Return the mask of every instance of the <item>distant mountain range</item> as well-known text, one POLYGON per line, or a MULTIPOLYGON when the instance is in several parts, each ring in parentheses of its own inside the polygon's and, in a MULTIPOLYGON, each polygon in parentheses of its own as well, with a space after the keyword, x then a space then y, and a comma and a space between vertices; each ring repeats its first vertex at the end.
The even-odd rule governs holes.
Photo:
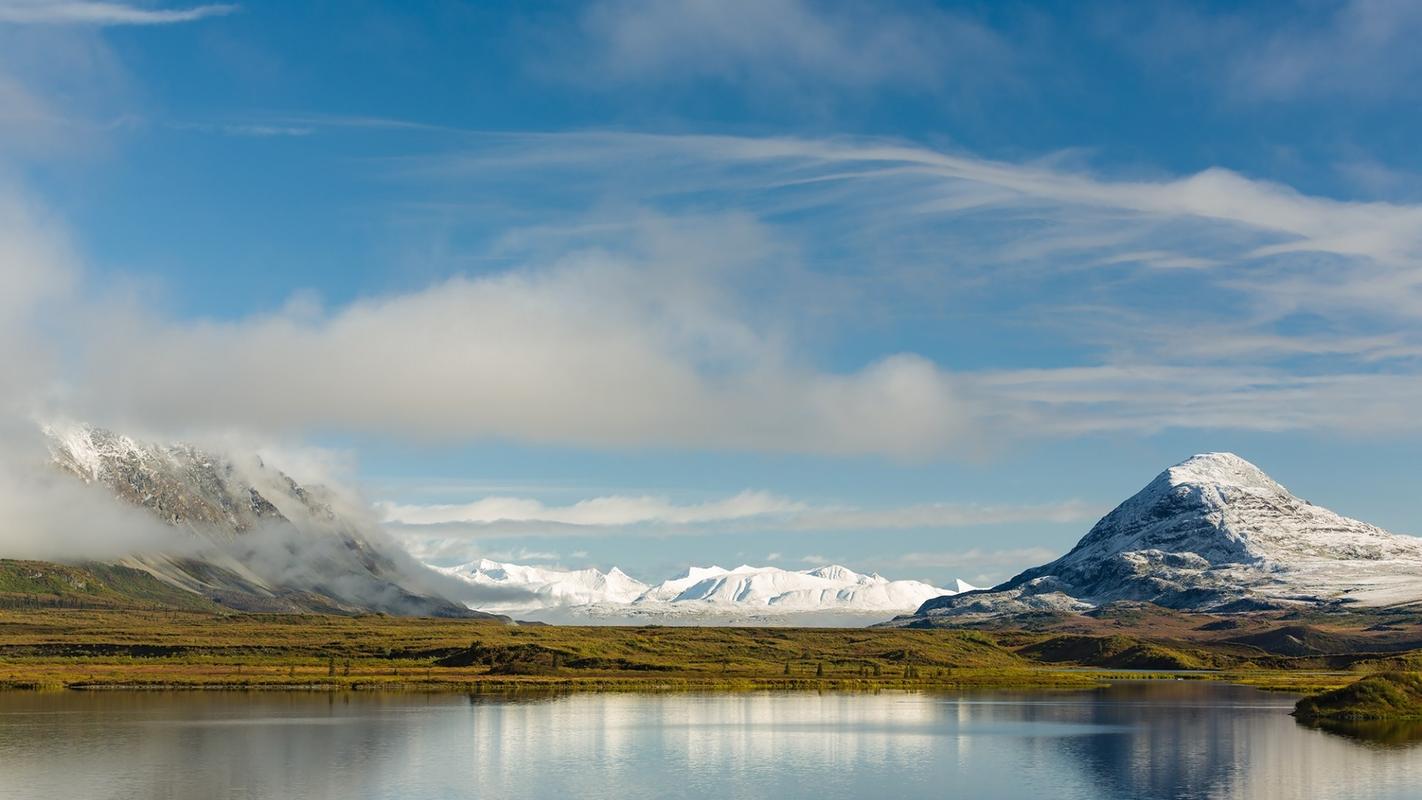
POLYGON ((929 599, 975 588, 960 581, 953 591, 910 580, 890 580, 876 574, 862 575, 837 564, 800 571, 744 565, 729 570, 717 566, 689 569, 685 575, 652 585, 636 580, 615 567, 605 573, 595 569, 557 570, 480 560, 441 571, 483 589, 503 591, 507 599, 480 607, 526 618, 554 621, 760 622, 809 622, 813 616, 823 623, 879 619, 916 608, 929 599))
MULTIPOLYGON (((186 444, 154 444, 84 424, 53 424, 43 429, 54 465, 87 483, 104 489, 123 502, 147 510, 167 534, 152 546, 117 563, 159 582, 144 586, 145 598, 174 603, 162 587, 191 594, 213 605, 243 611, 356 613, 374 611, 404 615, 497 616, 504 612, 533 620, 604 623, 622 621, 854 624, 880 621, 952 591, 915 581, 895 581, 834 566, 796 572, 771 567, 693 568, 683 577, 650 586, 616 569, 566 571, 482 561, 444 570, 418 563, 386 537, 364 509, 319 486, 304 486, 255 457, 220 453, 186 444)), ((131 582, 136 575, 96 569, 77 580, 118 587, 117 576, 131 582)), ((44 574, 77 575, 58 567, 44 574)), ((96 602, 81 595, 75 602, 96 602)))
POLYGON ((254 457, 228 456, 183 444, 153 445, 89 425, 53 425, 44 430, 55 466, 151 514, 162 539, 117 563, 136 572, 52 570, 12 562, 16 586, 95 585, 110 606, 127 594, 142 595, 144 603, 174 605, 172 590, 192 594, 202 602, 237 610, 465 616, 509 615, 550 622, 647 622, 693 624, 868 624, 901 614, 887 625, 953 625, 1028 615, 1088 612, 1122 602, 1143 602, 1186 612, 1228 613, 1290 608, 1351 609, 1422 604, 1422 539, 1394 534, 1300 500, 1252 464, 1229 452, 1197 455, 1168 469, 1098 522, 1068 554, 986 590, 959 583, 952 589, 864 574, 835 565, 797 571, 772 567, 692 568, 683 576, 649 585, 618 570, 557 570, 483 560, 448 569, 424 566, 388 539, 365 507, 319 487, 302 485, 254 457))
POLYGON ((1142 601, 1177 610, 1223 613, 1299 607, 1320 608, 1384 607, 1422 602, 1422 539, 1391 533, 1298 499, 1254 465, 1230 452, 1196 455, 1165 471, 1098 522, 1070 552, 1053 562, 1027 570, 992 589, 938 597, 924 603, 915 614, 895 621, 896 625, 958 624, 989 618, 1048 612, 1083 612, 1118 601, 1142 601))

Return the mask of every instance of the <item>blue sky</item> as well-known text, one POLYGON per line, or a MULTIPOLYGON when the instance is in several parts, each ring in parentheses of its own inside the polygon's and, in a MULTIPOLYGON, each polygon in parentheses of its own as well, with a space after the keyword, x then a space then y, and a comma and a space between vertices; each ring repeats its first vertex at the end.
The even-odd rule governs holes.
POLYGON ((0 350, 13 366, 0 394, 13 418, 68 414, 159 437, 236 437, 304 475, 357 486, 415 552, 444 564, 481 555, 572 566, 617 564, 639 577, 661 577, 691 563, 838 561, 895 576, 992 582, 1070 546, 1100 513, 1191 452, 1233 449, 1309 499, 1401 532, 1413 532, 1422 421, 1422 154, 1418 150, 1422 9, 1388 0, 1251 4, 706 2, 173 4, 0 0, 0 290, 0 350))

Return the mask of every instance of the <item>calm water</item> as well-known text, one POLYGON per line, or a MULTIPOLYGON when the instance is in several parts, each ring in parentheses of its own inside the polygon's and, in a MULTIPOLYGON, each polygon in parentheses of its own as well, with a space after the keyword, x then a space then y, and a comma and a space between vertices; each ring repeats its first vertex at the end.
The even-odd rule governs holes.
POLYGON ((471 698, 459 696, 179 693, 0 693, 0 798, 342 798, 718 798, 1040 798, 1422 798, 1422 746, 1363 741, 1301 727, 1288 714, 1293 698, 1212 683, 1129 683, 1087 694, 949 696, 924 694, 580 695, 538 700, 471 698))

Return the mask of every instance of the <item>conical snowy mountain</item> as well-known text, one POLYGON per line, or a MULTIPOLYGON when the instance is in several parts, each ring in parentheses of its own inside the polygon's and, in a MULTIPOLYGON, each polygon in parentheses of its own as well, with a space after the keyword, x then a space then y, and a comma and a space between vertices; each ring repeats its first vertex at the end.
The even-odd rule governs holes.
POLYGON ((336 496, 318 487, 305 487, 255 458, 240 459, 182 444, 163 445, 143 442, 100 428, 78 424, 54 424, 43 429, 54 464, 89 484, 102 487, 122 502, 147 510, 155 517, 156 543, 121 562, 145 570, 163 581, 237 609, 265 611, 381 611, 400 614, 471 616, 471 611, 443 596, 443 589, 461 590, 462 585, 432 571, 382 539, 378 528, 343 507, 336 496))
MULTIPOLYGON (((586 620, 733 621, 739 619, 763 622, 814 615, 823 622, 833 622, 836 614, 851 623, 913 610, 927 600, 953 592, 917 581, 888 579, 878 575, 862 575, 838 564, 800 571, 743 565, 735 569, 692 567, 682 576, 649 586, 614 568, 605 574, 595 569, 563 571, 482 560, 440 570, 485 590, 482 597, 491 597, 488 590, 503 590, 505 599, 482 602, 480 607, 536 619, 586 620)), ((959 581, 959 590, 972 588, 959 581)))
POLYGON ((1221 612, 1304 605, 1388 605, 1422 600, 1422 539, 1391 533, 1311 504, 1296 497, 1248 461, 1228 452, 1197 455, 1163 472, 1146 487, 1101 519, 1070 552, 1053 562, 1026 571, 991 590, 933 599, 917 610, 918 622, 1050 610, 1082 611, 1117 600, 1147 601, 1175 609, 1221 612))

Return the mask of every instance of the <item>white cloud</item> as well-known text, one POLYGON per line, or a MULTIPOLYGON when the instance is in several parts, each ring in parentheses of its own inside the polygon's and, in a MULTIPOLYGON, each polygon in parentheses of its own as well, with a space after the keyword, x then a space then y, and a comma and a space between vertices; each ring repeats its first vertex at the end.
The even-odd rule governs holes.
POLYGON ((8 25, 0 20, 0 170, 30 159, 63 156, 70 165, 75 157, 103 151, 109 130, 128 121, 135 103, 127 71, 98 31, 83 27, 8 25))
POLYGON ((680 504, 663 497, 608 495, 561 506, 551 506, 532 498, 490 497, 463 504, 422 505, 383 503, 376 505, 387 523, 404 536, 487 537, 511 535, 564 535, 622 533, 637 535, 658 535, 734 531, 738 530, 806 532, 939 529, 1038 522, 1064 523, 1095 520, 1106 509, 1077 501, 1038 505, 996 506, 939 503, 872 509, 843 506, 819 506, 760 491, 746 491, 716 501, 680 504))
POLYGON ((994 549, 973 548, 961 551, 911 552, 895 557, 892 562, 904 566, 916 565, 928 568, 955 567, 965 569, 979 569, 989 566, 1020 565, 1024 568, 1041 564, 1059 557, 1062 553, 1053 549, 1041 547, 994 549))
POLYGON ((447 505, 411 505, 386 503, 379 506, 388 521, 412 525, 448 523, 540 522, 581 526, 623 526, 647 523, 662 523, 680 525, 717 522, 763 516, 788 514, 804 509, 806 505, 764 492, 746 491, 718 501, 678 505, 665 498, 643 496, 639 497, 613 495, 588 499, 566 506, 549 506, 534 499, 509 497, 488 497, 467 504, 447 505))
POLYGON ((908 354, 884 356, 855 371, 828 372, 803 361, 772 322, 744 312, 726 271, 757 266, 761 262, 734 263, 740 248, 753 255, 776 252, 757 227, 733 218, 656 232, 644 252, 590 252, 561 258, 555 264, 475 278, 455 278, 415 293, 361 301, 326 314, 300 309, 223 323, 162 322, 140 308, 92 319, 97 334, 86 348, 87 416, 119 417, 122 423, 200 428, 235 426, 292 433, 326 430, 364 431, 432 441, 501 438, 605 447, 666 446, 831 453, 928 454, 956 446, 968 402, 955 394, 950 377, 927 360, 908 354), (707 265, 707 252, 731 260, 707 265))
POLYGON ((1010 65, 1013 52, 994 31, 968 17, 939 10, 921 9, 913 14, 890 7, 821 0, 603 0, 588 7, 577 31, 563 32, 553 64, 541 62, 535 67, 583 83, 625 83, 648 84, 709 79, 735 84, 755 92, 793 90, 802 94, 808 87, 823 86, 857 89, 886 86, 929 90, 953 82, 989 82, 1010 65))
MULTIPOLYGON (((174 320, 140 305, 68 299, 74 361, 62 376, 69 413, 126 428, 184 431, 235 428, 272 437, 335 431, 430 441, 514 440, 607 448, 658 447, 921 457, 971 451, 1009 439, 1173 428, 1418 433, 1422 381, 1415 358, 1422 350, 1422 226, 1417 205, 1337 202, 1216 170, 1187 178, 1124 181, 875 142, 592 134, 537 137, 498 151, 498 160, 544 179, 546 168, 610 170, 656 199, 661 179, 636 172, 639 159, 758 212, 682 217, 633 212, 612 225, 507 236, 502 254, 521 264, 505 272, 456 278, 405 294, 372 297, 326 311, 309 303, 225 322, 174 320), (890 304, 949 302, 984 285, 1032 285, 1035 294, 1007 298, 1078 346, 1100 343, 1101 356, 1065 367, 955 370, 917 355, 887 353, 858 366, 830 369, 816 363, 804 332, 813 314, 834 322, 879 312, 872 292, 836 292, 832 277, 813 275, 781 214, 809 203, 834 206, 815 234, 871 237, 886 252, 904 232, 960 259, 939 279, 918 274, 890 304), (1149 292, 1114 296, 1118 281, 1094 286, 1091 270, 1190 276, 1154 306, 1149 292), (954 248, 959 228, 990 229, 994 218, 1035 220, 1045 231, 954 248), (1074 306, 1037 290, 1041 281, 1077 271, 1094 304, 1074 306), (1303 333, 1276 329, 1273 323, 1301 312, 1330 321, 1303 333), (1172 232, 1171 248, 1141 248, 1137 237, 1160 238, 1172 232)), ((481 153, 446 165, 467 170, 495 169, 481 153)), ((898 282, 893 263, 863 280, 898 282)), ((864 243, 849 238, 845 252, 866 252, 864 243)), ((25 267, 15 280, 47 274, 25 267)))
POLYGON ((516 168, 544 181, 552 173, 595 185, 598 175, 611 175, 649 202, 674 202, 694 185, 700 202, 732 204, 817 243, 819 257, 844 260, 814 266, 835 276, 818 285, 819 311, 832 318, 981 317, 998 331, 1020 337, 1025 329, 1082 353, 1067 367, 944 371, 986 439, 1106 430, 1155 431, 1170 427, 1417 432, 1422 424, 1405 411, 1422 382, 1422 204, 1338 201, 1216 168, 1184 177, 1120 178, 1063 169, 1052 162, 1003 162, 880 140, 579 133, 528 138, 491 136, 486 149, 435 158, 409 174, 433 181, 433 171, 467 177, 516 168))
MULTIPOLYGON (((1116 181, 1029 164, 1007 164, 878 142, 601 135, 546 136, 500 153, 513 166, 547 159, 619 171, 641 157, 748 203, 769 225, 743 213, 686 217, 632 214, 593 239, 547 233, 509 271, 453 279, 404 294, 373 297, 327 310, 305 303, 228 322, 180 320, 107 296, 98 304, 75 289, 80 272, 59 236, 9 236, 0 248, 10 289, 0 301, 13 366, 4 379, 32 389, 27 400, 118 427, 174 433, 235 428, 271 439, 333 431, 429 441, 515 440, 607 448, 654 447, 926 457, 973 450, 1009 439, 1173 428, 1417 433, 1422 420, 1410 410, 1422 401, 1422 340, 1418 206, 1338 202, 1218 171, 1181 179, 1116 181), (795 203, 829 203, 873 236, 881 225, 912 225, 916 236, 965 223, 939 201, 972 210, 968 226, 984 228, 982 214, 1013 218, 1045 203, 1058 207, 1041 224, 1073 227, 1070 242, 1048 235, 1007 257, 996 244, 965 252, 980 263, 947 271, 954 283, 910 287, 915 296, 971 291, 985 271, 1000 283, 1036 283, 1059 271, 1112 269, 1188 275, 1204 306, 1171 295, 1164 306, 1131 308, 1141 297, 1097 293, 1098 306, 1052 307, 1053 297, 1013 298, 1046 319, 1054 313, 1067 342, 1107 342, 1100 358, 1067 367, 953 370, 915 354, 887 353, 860 365, 831 369, 816 363, 803 331, 810 312, 837 321, 876 310, 864 292, 820 306, 826 284, 808 272, 793 234, 772 225, 783 210, 755 191, 778 192, 793 173, 806 187, 795 203), (1177 247, 1142 249, 1131 237, 1161 231, 1162 220, 1189 223, 1177 247), (1271 321, 1301 311, 1330 320, 1306 333, 1276 331, 1271 321), (36 340, 68 350, 63 360, 32 356, 36 340), (24 364, 47 370, 49 381, 23 375, 24 364), (1326 251, 1327 262, 1294 251, 1326 251), (1293 363, 1328 356, 1322 367, 1293 363)), ((0 228, 30 233, 35 215, 16 201, 0 207, 0 228)), ((855 525, 894 527, 864 510, 855 525)), ((520 258, 519 236, 509 236, 507 254, 520 258)), ((925 519, 966 511, 924 508, 925 519)), ((488 170, 481 157, 454 165, 488 170)))
POLYGON ((1415 44, 1422 32, 1422 6, 1408 0, 1348 0, 1331 5, 1331 12, 1320 15, 1298 14, 1293 21, 1258 31, 1258 39, 1236 51, 1229 77, 1256 97, 1291 99, 1303 96, 1331 95, 1383 99, 1399 91, 1406 95, 1415 94, 1415 81, 1422 71, 1415 44))
POLYGON ((905 570, 933 570, 948 571, 977 587, 986 588, 1001 582, 1028 568, 1049 562, 1062 555, 1062 551, 1041 547, 1020 547, 999 549, 977 548, 955 551, 910 552, 890 558, 871 561, 865 565, 884 572, 900 574, 905 570))
POLYGON ((120 25, 158 25, 188 22, 233 13, 239 7, 227 4, 213 4, 171 9, 146 8, 122 3, 104 2, 91 2, 83 0, 0 0, 0 23, 18 24, 111 26, 120 25))
POLYGON ((1414 45, 1422 30, 1422 7, 1410 0, 1334 0, 1314 2, 1295 2, 1243 5, 1230 11, 1202 10, 1194 4, 1170 3, 1140 4, 1134 8, 1110 7, 1112 13, 1096 15, 1100 31, 1150 64, 1179 73, 1188 72, 1189 80, 1215 79, 1225 96, 1249 103, 1327 99, 1369 103, 1415 97, 1422 64, 1414 45))
POLYGON ((0 360, 6 365, 0 372, 0 412, 22 414, 30 410, 30 404, 58 377, 55 364, 60 355, 60 344, 55 335, 64 328, 64 315, 81 274, 77 258, 68 245, 68 238, 62 226, 20 192, 0 183, 0 360))
POLYGON ((315 134, 316 128, 309 125, 248 123, 195 123, 173 123, 169 126, 179 130, 238 137, 259 138, 290 137, 303 137, 315 134))

